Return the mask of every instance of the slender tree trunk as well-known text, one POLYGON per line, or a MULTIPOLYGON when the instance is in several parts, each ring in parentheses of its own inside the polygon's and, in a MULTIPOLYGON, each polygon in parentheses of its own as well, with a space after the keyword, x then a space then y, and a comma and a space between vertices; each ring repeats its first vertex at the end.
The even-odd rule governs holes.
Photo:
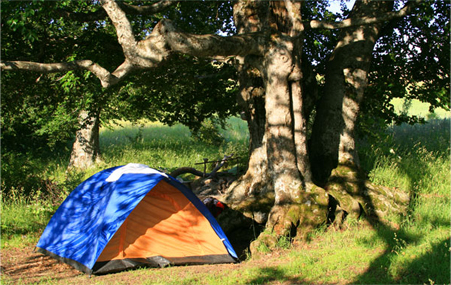
MULTIPOLYGON (((363 94, 367 84, 367 77, 371 64, 373 47, 377 41, 381 23, 344 29, 341 34, 337 45, 328 63, 326 71, 326 82, 323 94, 317 107, 317 113, 312 133, 310 154, 315 181, 318 185, 325 186, 332 170, 338 166, 339 161, 346 161, 358 165, 359 161, 355 145, 355 137, 354 132, 360 104, 363 99, 363 94)), ((369 17, 390 11, 393 6, 393 1, 357 1, 350 17, 369 17)))
POLYGON ((73 145, 69 164, 68 169, 85 169, 94 166, 96 162, 100 159, 99 129, 99 114, 92 115, 87 110, 82 110, 79 115, 79 119, 80 129, 76 132, 76 136, 75 141, 73 145))
MULTIPOLYGON (((344 29, 327 66, 326 77, 326 83, 322 97, 318 104, 316 117, 312 132, 310 148, 310 155, 315 184, 325 188, 329 197, 329 212, 328 217, 334 216, 335 223, 342 223, 347 215, 357 218, 364 214, 371 219, 382 220, 388 211, 402 212, 409 200, 408 195, 397 191, 397 193, 390 189, 373 185, 367 181, 366 177, 359 167, 359 162, 355 140, 355 131, 356 123, 367 82, 368 73, 370 68, 374 46, 377 40, 382 23, 370 24, 344 29)), ((393 6, 393 1, 372 1, 364 0, 356 2, 350 17, 374 17, 392 10, 393 6)))

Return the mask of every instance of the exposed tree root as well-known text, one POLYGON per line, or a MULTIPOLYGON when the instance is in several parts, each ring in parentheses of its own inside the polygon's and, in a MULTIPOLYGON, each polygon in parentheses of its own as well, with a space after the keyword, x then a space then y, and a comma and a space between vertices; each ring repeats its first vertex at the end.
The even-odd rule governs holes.
POLYGON ((396 189, 372 185, 363 173, 356 166, 349 164, 342 164, 334 170, 325 189, 309 184, 300 198, 301 203, 289 203, 281 205, 275 205, 274 192, 267 189, 255 187, 265 178, 261 175, 259 179, 253 180, 248 176, 243 176, 234 182, 232 177, 220 173, 216 178, 201 178, 193 183, 193 191, 201 197, 212 196, 228 204, 228 209, 218 217, 218 221, 230 239, 237 235, 236 243, 240 250, 249 249, 253 255, 264 247, 270 249, 276 246, 280 238, 287 238, 306 239, 311 232, 322 225, 334 225, 340 227, 350 218, 355 219, 363 218, 367 219, 372 223, 380 222, 385 223, 389 215, 401 215, 407 212, 407 208, 410 200, 409 194, 396 189))
POLYGON ((346 217, 359 218, 363 215, 372 222, 386 222, 389 214, 400 215, 405 214, 410 201, 410 194, 397 189, 393 189, 386 187, 373 185, 367 178, 358 168, 351 164, 342 164, 333 171, 326 188, 327 193, 331 196, 330 201, 331 208, 329 215, 329 221, 341 225, 344 221, 346 217))

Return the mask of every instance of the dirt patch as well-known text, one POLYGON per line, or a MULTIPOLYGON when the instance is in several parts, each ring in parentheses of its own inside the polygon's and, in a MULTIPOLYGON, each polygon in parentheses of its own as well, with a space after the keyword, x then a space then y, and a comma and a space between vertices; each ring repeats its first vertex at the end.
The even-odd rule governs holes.
POLYGON ((76 277, 83 274, 66 264, 59 262, 51 257, 35 252, 33 247, 25 247, 27 248, 15 249, 3 249, 1 253, 1 264, 2 282, 13 284, 19 284, 37 283, 43 280, 48 279, 58 280, 76 277))
POLYGON ((34 251, 34 247, 25 247, 27 248, 2 249, 1 254, 1 284, 34 284, 49 281, 55 284, 75 284, 79 285, 96 283, 107 284, 138 284, 145 281, 154 280, 160 280, 156 283, 171 283, 171 277, 186 278, 195 278, 207 274, 212 275, 229 270, 235 270, 246 266, 245 263, 191 266, 185 266, 165 268, 151 268, 147 270, 138 270, 98 276, 90 276, 79 271, 68 265, 50 257, 34 251))

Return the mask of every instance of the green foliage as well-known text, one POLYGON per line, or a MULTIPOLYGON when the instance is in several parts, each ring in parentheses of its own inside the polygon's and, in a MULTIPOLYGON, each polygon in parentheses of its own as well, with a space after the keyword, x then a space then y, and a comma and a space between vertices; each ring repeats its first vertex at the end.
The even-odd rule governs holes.
POLYGON ((449 76, 450 72, 450 1, 425 1, 416 7, 416 14, 409 16, 397 21, 391 21, 382 31, 382 35, 377 43, 373 57, 371 72, 369 78, 369 85, 366 91, 366 99, 362 107, 365 118, 361 119, 362 124, 368 119, 371 127, 371 117, 376 117, 386 124, 394 123, 399 124, 405 122, 409 123, 424 122, 424 119, 417 116, 410 116, 404 113, 397 114, 391 102, 393 98, 417 99, 430 105, 430 112, 437 108, 441 108, 450 111, 450 80, 449 76))
MULTIPOLYGON (((106 90, 102 89, 97 79, 90 72, 71 71, 64 74, 47 75, 17 72, 5 72, 1 73, 2 89, 2 158, 7 159, 4 154, 14 151, 23 152, 45 150, 66 145, 74 136, 75 131, 79 128, 78 115, 82 110, 100 114, 101 121, 106 125, 113 119, 137 121, 142 118, 172 124, 180 122, 197 131, 205 120, 215 114, 221 121, 237 112, 235 100, 235 82, 229 79, 234 77, 234 70, 230 65, 214 63, 184 56, 174 55, 165 66, 153 71, 129 78, 120 85, 106 90)), ((1 58, 8 60, 29 60, 39 62, 64 62, 82 59, 89 59, 112 71, 123 61, 122 50, 117 41, 114 27, 107 25, 100 17, 95 20, 86 19, 86 15, 103 10, 98 2, 50 1, 12 1, 2 3, 1 12, 10 16, 2 28, 2 43, 1 58)), ((231 7, 228 3, 188 1, 175 5, 166 12, 145 17, 131 16, 131 23, 138 37, 146 37, 158 20, 169 15, 182 28, 197 33, 213 33, 221 29, 230 30, 230 25, 222 25, 224 18, 230 23, 231 15, 231 7), (201 20, 209 13, 217 15, 207 22, 201 20), (194 9, 198 12, 185 15, 194 9)))
POLYGON ((234 29, 233 22, 233 18, 232 3, 223 1, 182 1, 177 4, 176 9, 171 9, 165 15, 174 22, 178 27, 187 32, 200 34, 217 33, 219 32, 228 34, 232 33, 234 29))
MULTIPOLYGON (((338 38, 338 30, 324 29, 326 30, 307 30, 305 33, 305 37, 304 54, 306 58, 305 60, 315 67, 315 71, 320 75, 324 75, 325 71, 325 64, 333 50, 338 38)), ((332 13, 328 10, 329 2, 327 1, 304 1, 302 7, 302 17, 305 19, 313 19, 321 21, 332 22, 340 19, 340 16, 332 13)))
POLYGON ((236 83, 233 79, 236 75, 235 70, 231 65, 215 63, 191 57, 174 55, 165 66, 148 72, 144 72, 133 78, 120 90, 117 104, 113 108, 117 119, 136 120, 143 118, 154 121, 159 121, 169 125, 181 123, 187 126, 195 132, 200 128, 203 122, 209 118, 214 117, 220 122, 238 113, 238 109, 235 98, 237 90, 236 83))
MULTIPOLYGON (((4 154, 14 150, 23 153, 31 151, 36 153, 48 151, 53 148, 64 146, 74 137, 75 131, 79 128, 77 118, 80 110, 98 110, 104 103, 106 93, 102 92, 97 80, 89 76, 89 72, 72 71, 65 74, 54 74, 50 75, 20 72, 1 72, 2 144, 2 159, 6 159, 4 154)), ((1 4, 1 13, 9 16, 7 21, 2 27, 2 36, 1 59, 6 60, 29 60, 39 62, 64 62, 88 57, 108 68, 120 63, 117 56, 109 54, 105 57, 106 49, 94 50, 93 43, 87 43, 95 38, 100 41, 96 44, 100 48, 117 43, 111 32, 104 29, 99 30, 95 24, 83 25, 64 16, 67 8, 75 13, 92 11, 100 8, 85 1, 78 2, 68 1, 8 1, 1 4), (91 48, 80 48, 87 46, 91 48)))
POLYGON ((42 78, 36 83, 36 78, 27 74, 18 74, 11 76, 13 74, 2 73, 1 94, 2 92, 1 103, 2 115, 1 119, 2 127, 1 137, 2 141, 2 152, 13 151, 25 152, 32 149, 37 152, 47 145, 52 146, 60 142, 66 142, 73 134, 75 130, 74 125, 76 121, 71 113, 71 101, 66 101, 65 105, 58 105, 66 96, 53 93, 54 89, 53 84, 49 78, 42 78))
POLYGON ((199 129, 193 132, 193 138, 195 141, 197 140, 205 143, 211 145, 217 146, 221 145, 224 141, 224 137, 219 133, 219 128, 218 123, 214 120, 210 119, 205 121, 199 129))

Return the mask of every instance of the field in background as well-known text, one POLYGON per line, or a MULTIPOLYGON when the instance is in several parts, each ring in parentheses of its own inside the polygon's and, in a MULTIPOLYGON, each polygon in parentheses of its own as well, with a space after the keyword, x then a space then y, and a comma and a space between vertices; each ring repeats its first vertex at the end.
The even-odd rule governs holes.
MULTIPOLYGON (((390 127, 387 132, 379 134, 379 141, 362 143, 360 153, 363 167, 367 170, 373 183, 410 191, 413 199, 406 217, 393 217, 391 225, 370 225, 363 221, 349 221, 349 226, 343 229, 320 229, 311 236, 309 241, 291 244, 281 240, 277 250, 271 253, 262 251, 261 255, 252 257, 235 267, 226 266, 204 267, 200 266, 158 269, 145 269, 88 279, 84 275, 68 280, 52 279, 52 276, 43 276, 41 282, 51 284, 120 284, 125 280, 132 280, 136 284, 277 284, 285 283, 346 284, 364 283, 369 284, 417 283, 426 284, 450 284, 450 246, 450 119, 431 120, 425 125, 390 127)), ((67 173, 60 157, 43 167, 46 176, 54 182, 50 186, 61 191, 52 197, 45 197, 38 188, 31 197, 23 197, 17 189, 7 197, 2 197, 1 214, 1 250, 11 250, 35 245, 48 220, 64 197, 79 183, 94 173, 104 168, 134 162, 170 171, 181 166, 194 166, 204 158, 219 159, 224 155, 232 153, 246 156, 248 135, 244 122, 237 118, 231 118, 228 129, 221 131, 223 140, 221 145, 207 144, 192 138, 188 129, 180 125, 169 127, 156 123, 146 123, 141 126, 133 126, 123 122, 124 128, 101 129, 101 147, 104 161, 96 168, 83 173, 67 173)), ((11 278, 2 273, 2 284, 14 283, 11 278)))
POLYGON ((230 118, 227 122, 227 129, 220 129, 220 138, 216 138, 219 142, 215 144, 208 142, 199 141, 192 137, 188 128, 182 125, 177 125, 169 127, 157 122, 144 122, 140 125, 132 125, 126 122, 120 122, 121 126, 116 126, 112 129, 104 128, 101 131, 101 140, 102 152, 106 164, 122 165, 132 162, 145 164, 157 169, 161 169, 171 171, 179 167, 199 167, 194 164, 203 162, 204 157, 210 160, 221 159, 225 155, 235 154, 235 156, 247 156, 247 144, 249 137, 247 127, 244 121, 238 118, 230 118))
POLYGON ((404 112, 410 115, 414 115, 428 119, 438 119, 449 118, 451 115, 450 111, 447 111, 443 109, 436 109, 433 113, 429 112, 429 104, 421 102, 418 100, 407 100, 399 98, 394 98, 391 102, 394 106, 397 113, 400 114, 404 112))

